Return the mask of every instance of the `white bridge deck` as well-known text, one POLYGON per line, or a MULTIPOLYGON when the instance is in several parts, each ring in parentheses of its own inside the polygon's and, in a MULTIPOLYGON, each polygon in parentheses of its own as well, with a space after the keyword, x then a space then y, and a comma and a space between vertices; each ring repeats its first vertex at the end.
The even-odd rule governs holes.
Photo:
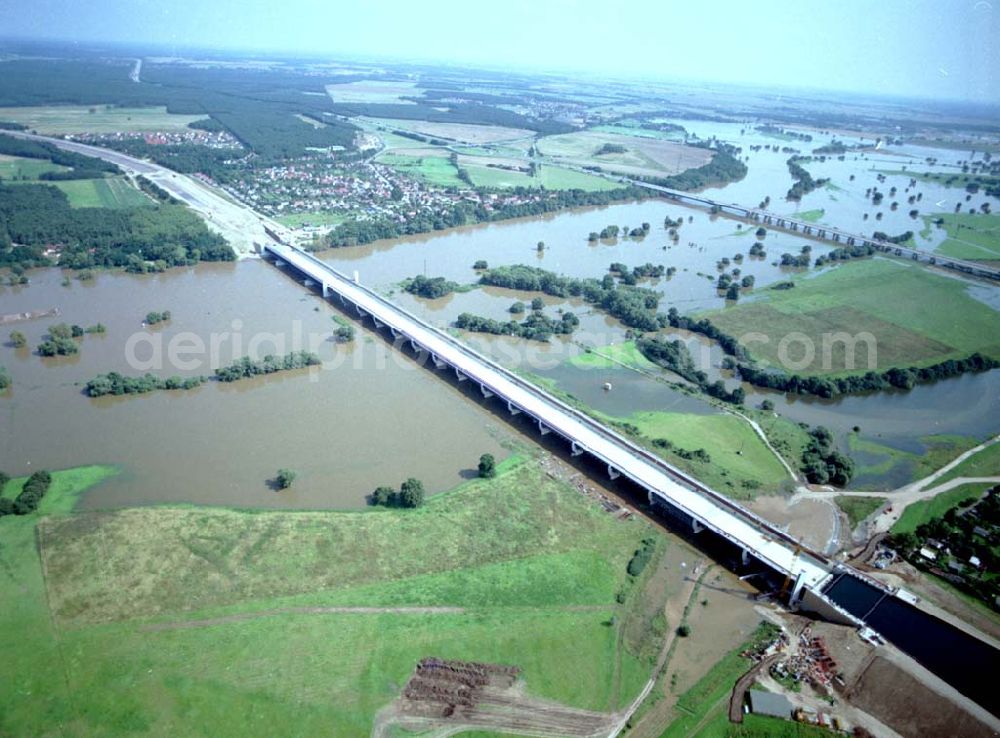
POLYGON ((485 395, 493 394, 505 399, 511 412, 524 412, 537 421, 542 431, 554 431, 571 442, 575 453, 585 451, 607 464, 611 475, 623 474, 650 492, 652 500, 658 498, 688 515, 706 528, 727 539, 775 570, 793 578, 796 583, 793 599, 805 588, 816 592, 834 569, 834 564, 818 553, 803 549, 786 533, 716 492, 710 490, 667 463, 538 387, 520 378, 446 333, 431 326, 342 274, 324 262, 301 250, 284 244, 268 243, 263 249, 322 286, 324 294, 334 293, 411 343, 431 355, 438 366, 446 364, 458 372, 458 376, 478 383, 485 395))

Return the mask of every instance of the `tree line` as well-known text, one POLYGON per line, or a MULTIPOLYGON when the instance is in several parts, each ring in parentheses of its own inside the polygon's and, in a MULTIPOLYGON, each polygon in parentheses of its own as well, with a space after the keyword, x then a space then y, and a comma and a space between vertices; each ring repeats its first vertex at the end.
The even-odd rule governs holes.
POLYGON ((799 201, 806 194, 824 185, 829 182, 829 178, 814 179, 808 171, 797 162, 809 162, 810 157, 791 156, 786 162, 790 174, 795 181, 793 185, 786 194, 786 199, 792 201, 799 201))
POLYGON ((719 142, 714 149, 707 143, 688 144, 701 148, 711 149, 714 153, 712 159, 704 165, 681 173, 664 177, 644 177, 638 178, 649 183, 677 190, 690 191, 741 180, 746 176, 748 170, 745 164, 737 158, 738 148, 719 142))
POLYGON ((373 492, 369 499, 369 504, 373 506, 380 506, 394 508, 417 508, 423 505, 425 500, 425 490, 421 481, 411 477, 402 483, 398 490, 387 486, 380 486, 373 492))
MULTIPOLYGON (((24 484, 21 491, 14 500, 0 496, 0 517, 7 515, 24 515, 29 514, 37 510, 41 500, 49 489, 52 481, 51 474, 47 471, 41 470, 33 473, 24 484)), ((9 481, 9 477, 6 473, 0 472, 0 494, 9 481)))
POLYGON ((721 380, 710 382, 706 373, 697 368, 685 343, 680 340, 669 340, 662 336, 644 337, 638 339, 636 346, 643 356, 654 363, 669 370, 695 384, 702 391, 717 399, 734 404, 742 404, 745 398, 745 391, 740 386, 730 392, 721 380))
POLYGON ((96 172, 99 177, 107 173, 120 174, 121 170, 113 163, 100 159, 61 149, 55 145, 47 142, 26 140, 7 135, 0 134, 0 154, 25 158, 48 160, 54 164, 92 173, 96 172))
POLYGON ((456 320, 456 326, 461 329, 474 332, 514 336, 530 340, 547 341, 554 335, 571 335, 579 324, 579 319, 571 312, 564 312, 560 319, 553 319, 538 311, 534 311, 523 321, 501 321, 465 312, 461 313, 456 320))

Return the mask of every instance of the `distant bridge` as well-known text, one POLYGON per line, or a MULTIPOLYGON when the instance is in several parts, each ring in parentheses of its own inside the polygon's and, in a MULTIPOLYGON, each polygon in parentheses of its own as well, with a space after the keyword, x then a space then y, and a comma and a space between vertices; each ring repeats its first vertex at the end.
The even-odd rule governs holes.
POLYGON ((665 198, 683 203, 709 207, 717 212, 729 214, 751 221, 792 232, 796 232, 832 243, 849 246, 859 244, 889 254, 902 257, 909 257, 913 260, 950 269, 983 278, 1000 281, 1000 268, 976 262, 958 259, 919 249, 847 232, 830 226, 816 224, 757 208, 749 208, 737 204, 725 203, 700 195, 672 189, 642 181, 620 178, 620 182, 660 192, 665 198))

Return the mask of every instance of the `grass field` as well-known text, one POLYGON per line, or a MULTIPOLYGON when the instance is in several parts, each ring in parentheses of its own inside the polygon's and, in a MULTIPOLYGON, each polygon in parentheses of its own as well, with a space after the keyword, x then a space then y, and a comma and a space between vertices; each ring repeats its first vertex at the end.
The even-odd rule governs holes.
POLYGON ((594 131, 641 138, 648 138, 677 141, 683 141, 685 137, 683 131, 662 131, 622 125, 607 124, 596 126, 590 129, 594 131))
POLYGON ((133 733, 207 736, 304 735, 368 736, 375 711, 396 697, 417 659, 428 655, 521 665, 530 694, 598 710, 613 709, 633 698, 648 675, 649 665, 621 648, 618 628, 627 615, 614 597, 626 584, 625 566, 641 538, 661 535, 646 522, 614 520, 571 487, 544 475, 534 459, 516 457, 503 463, 497 479, 471 481, 414 511, 376 510, 357 513, 295 512, 246 512, 200 508, 144 508, 67 514, 76 493, 114 470, 100 467, 58 473, 39 515, 0 518, 0 642, 5 656, 0 671, 9 696, 0 712, 0 734, 122 735, 133 733), (460 607, 451 611, 333 611, 323 608, 460 607))
POLYGON ((703 415, 653 411, 646 411, 619 419, 635 426, 648 443, 657 438, 666 438, 677 447, 691 451, 701 448, 709 453, 711 461, 686 460, 669 451, 654 450, 675 464, 693 473, 699 480, 730 497, 737 499, 750 499, 759 494, 777 491, 789 477, 786 470, 744 420, 729 414, 703 415))
POLYGON ((852 528, 870 515, 887 501, 887 498, 879 497, 868 497, 836 496, 835 502, 847 516, 850 522, 852 528))
POLYGON ((16 180, 37 180, 42 173, 50 172, 69 171, 68 167, 57 165, 48 160, 32 159, 0 155, 0 179, 7 181, 16 180))
POLYGON ((781 367, 781 341, 794 332, 804 334, 813 342, 814 359, 804 367, 797 365, 805 359, 802 341, 786 344, 787 357, 795 362, 794 373, 811 375, 862 373, 870 368, 866 345, 862 340, 857 346, 854 372, 850 371, 844 342, 829 340, 829 336, 840 331, 852 336, 868 331, 875 339, 874 369, 884 370, 894 366, 924 366, 978 352, 1000 359, 1000 316, 997 311, 968 295, 968 282, 936 274, 926 268, 881 258, 846 263, 813 277, 797 280, 795 289, 762 292, 762 298, 706 314, 720 328, 738 339, 751 333, 767 338, 752 341, 748 347, 754 357, 773 366, 781 367))
POLYGON ((458 178, 458 172, 448 159, 447 152, 442 151, 442 155, 414 155, 398 153, 383 153, 376 159, 379 163, 389 166, 404 174, 434 185, 442 187, 454 187, 463 188, 468 186, 458 178))
POLYGON ((173 131, 186 129, 189 123, 205 119, 204 115, 180 115, 168 114, 165 107, 135 108, 119 108, 108 106, 67 106, 0 108, 0 120, 13 121, 45 135, 59 135, 71 133, 105 133, 120 132, 173 131))
POLYGON ((579 354, 573 357, 568 362, 574 366, 597 369, 607 369, 623 364, 629 367, 658 372, 662 371, 660 367, 647 359, 638 349, 634 341, 627 341, 622 343, 605 346, 595 347, 593 351, 579 354))
POLYGON ((114 209, 149 206, 153 204, 149 198, 123 178, 68 180, 51 183, 67 195, 70 205, 75 208, 92 207, 112 208, 114 209))
POLYGON ((280 223, 289 227, 295 228, 305 226, 327 226, 336 225, 346 220, 346 216, 342 213, 324 212, 308 212, 304 213, 297 213, 278 216, 274 219, 280 223))
POLYGON ((933 482, 935 486, 953 479, 961 477, 977 477, 1000 476, 1000 441, 989 446, 965 460, 943 476, 933 482))
POLYGON ((975 499, 993 485, 987 484, 967 484, 939 494, 928 500, 919 501, 908 506, 895 524, 891 528, 892 533, 914 532, 919 526, 935 518, 943 516, 946 511, 963 501, 975 499))
POLYGON ((1000 214, 987 214, 951 213, 923 217, 926 227, 933 228, 932 221, 939 219, 944 221, 942 227, 947 234, 945 240, 934 249, 942 254, 956 258, 975 260, 1000 260, 1000 214))
POLYGON ((525 172, 513 171, 475 164, 474 159, 463 158, 460 163, 467 171, 476 186, 491 188, 509 188, 520 187, 533 188, 544 187, 550 190, 577 189, 588 191, 605 191, 619 188, 621 185, 605 178, 553 166, 543 165, 536 177, 531 177, 525 172))
POLYGON ((712 156, 709 152, 667 140, 589 130, 544 137, 536 144, 540 152, 554 161, 574 166, 599 166, 606 170, 629 174, 664 175, 678 172, 707 163, 712 156), (623 147, 624 152, 601 154, 596 154, 606 144, 623 147))
POLYGON ((796 217, 800 220, 808 222, 818 222, 825 216, 825 209, 812 209, 814 210, 803 211, 796 214, 796 217))

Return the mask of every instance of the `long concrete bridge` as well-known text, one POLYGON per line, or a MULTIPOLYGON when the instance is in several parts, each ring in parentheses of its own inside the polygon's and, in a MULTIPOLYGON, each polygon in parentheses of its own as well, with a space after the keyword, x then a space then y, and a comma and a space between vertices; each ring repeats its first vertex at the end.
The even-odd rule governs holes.
MULTIPOLYGON (((498 397, 512 414, 524 413, 533 420, 541 434, 555 433, 565 439, 574 455, 586 453, 605 464, 610 478, 625 476, 647 491, 650 502, 665 505, 696 532, 706 529, 737 546, 746 564, 751 556, 794 583, 790 590, 790 602, 846 622, 857 621, 826 598, 822 590, 843 567, 807 548, 784 531, 695 480, 638 445, 491 360, 445 332, 430 325, 299 248, 276 242, 262 246, 263 253, 272 257, 277 265, 293 267, 305 283, 321 289, 324 297, 335 298, 362 317, 370 317, 377 329, 387 329, 399 343, 409 343, 414 352, 424 352, 439 370, 454 372, 458 380, 477 383, 484 397, 498 397)), ((879 588, 885 587, 857 574, 879 588)))
POLYGON ((983 278, 1000 281, 1000 269, 989 265, 950 257, 857 234, 853 234, 834 227, 812 223, 758 208, 750 208, 736 204, 720 202, 704 196, 672 189, 642 181, 622 178, 621 182, 660 192, 665 198, 687 204, 707 207, 717 212, 733 215, 740 218, 833 243, 846 246, 861 245, 873 248, 881 252, 957 271, 983 278))

